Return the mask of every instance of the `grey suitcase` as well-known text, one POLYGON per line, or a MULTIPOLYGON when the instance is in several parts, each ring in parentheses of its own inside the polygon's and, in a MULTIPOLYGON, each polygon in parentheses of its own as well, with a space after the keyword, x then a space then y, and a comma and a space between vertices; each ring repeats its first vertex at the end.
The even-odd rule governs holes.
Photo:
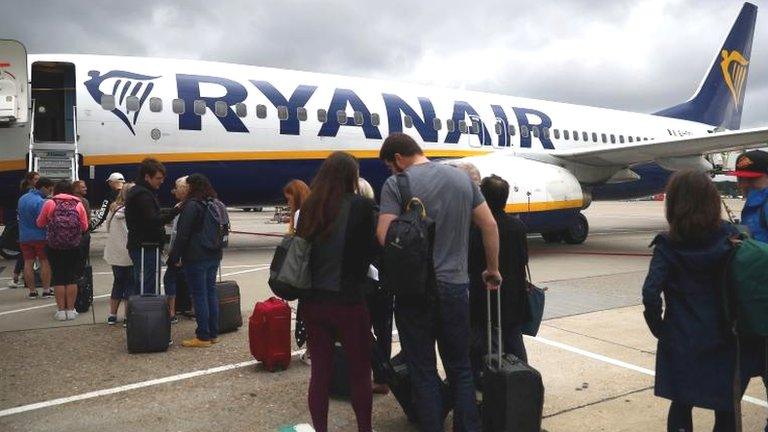
POLYGON ((236 331, 241 327, 243 323, 241 309, 241 299, 239 286, 236 281, 220 281, 216 283, 216 289, 218 300, 219 312, 218 329, 219 333, 224 333, 236 331))
MULTIPOLYGON (((152 245, 157 248, 156 259, 157 277, 156 281, 157 293, 144 293, 144 278, 140 276, 140 293, 129 297, 126 309, 127 326, 126 330, 127 348, 130 353, 162 352, 167 350, 170 342, 170 335, 171 323, 169 313, 169 308, 166 296, 159 294, 160 286, 160 252, 159 245, 152 245)), ((144 275, 145 247, 142 247, 141 256, 141 275, 144 275)))

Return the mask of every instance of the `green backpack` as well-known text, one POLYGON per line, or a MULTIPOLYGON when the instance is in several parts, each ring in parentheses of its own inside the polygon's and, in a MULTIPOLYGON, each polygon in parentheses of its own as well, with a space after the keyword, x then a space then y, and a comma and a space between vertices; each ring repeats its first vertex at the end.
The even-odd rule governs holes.
POLYGON ((745 239, 734 251, 730 261, 728 271, 729 275, 730 299, 726 303, 729 320, 736 323, 736 328, 740 334, 749 334, 768 338, 768 244, 752 239, 745 239))

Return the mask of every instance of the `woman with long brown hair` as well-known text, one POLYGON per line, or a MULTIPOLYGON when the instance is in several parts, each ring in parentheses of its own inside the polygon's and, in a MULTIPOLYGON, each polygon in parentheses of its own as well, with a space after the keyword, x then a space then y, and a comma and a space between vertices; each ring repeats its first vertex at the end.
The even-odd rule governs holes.
POLYGON ((692 431, 692 406, 715 410, 715 431, 730 431, 734 428, 733 384, 736 354, 735 340, 729 330, 724 313, 722 280, 727 258, 732 248, 730 238, 739 234, 733 226, 721 220, 721 196, 706 172, 684 171, 673 175, 667 187, 666 196, 666 218, 669 224, 669 231, 658 235, 653 241, 655 248, 643 289, 644 316, 650 330, 658 339, 655 386, 655 395, 672 400, 668 416, 668 431, 692 431))
POLYGON ((283 192, 290 210, 289 232, 294 234, 296 226, 297 216, 300 212, 299 211, 306 200, 310 192, 309 186, 304 181, 295 179, 284 185, 283 192))
POLYGON ((312 358, 308 402, 314 428, 319 432, 327 432, 329 389, 333 371, 333 352, 336 339, 341 342, 347 357, 352 403, 360 432, 371 432, 372 391, 371 386, 371 349, 370 320, 364 297, 368 270, 377 250, 375 237, 374 204, 369 200, 356 194, 359 167, 356 159, 348 153, 335 152, 324 161, 312 183, 310 195, 302 207, 298 225, 297 234, 313 243, 310 262, 311 282, 310 294, 300 300, 302 316, 307 326, 309 350, 312 358))

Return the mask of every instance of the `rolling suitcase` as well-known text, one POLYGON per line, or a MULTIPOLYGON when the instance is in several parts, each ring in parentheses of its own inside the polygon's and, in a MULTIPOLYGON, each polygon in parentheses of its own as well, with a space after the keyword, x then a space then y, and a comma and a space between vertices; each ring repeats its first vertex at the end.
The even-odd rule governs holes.
POLYGON ((483 386, 482 421, 484 432, 539 432, 541 429, 544 389, 540 373, 513 355, 503 353, 501 321, 501 307, 500 290, 497 289, 497 315, 499 323, 497 334, 498 349, 494 356, 492 347, 491 310, 490 292, 487 293, 487 314, 488 318, 487 333, 488 354, 486 354, 482 380, 483 386))
POLYGON ((239 286, 236 281, 221 281, 221 269, 219 272, 219 280, 216 284, 216 288, 219 308, 219 322, 218 327, 219 333, 224 333, 236 331, 243 323, 241 309, 241 299, 239 286))
MULTIPOLYGON (((389 361, 382 364, 387 382, 388 386, 403 410, 409 422, 414 423, 418 423, 418 414, 413 401, 415 397, 404 353, 401 351, 389 361)), ((443 398, 443 418, 447 417, 453 407, 453 400, 451 399, 449 386, 447 381, 442 381, 441 389, 443 398)))
POLYGON ((177 314, 185 315, 191 313, 193 309, 192 304, 192 300, 188 285, 185 276, 181 267, 170 266, 166 268, 166 277, 171 277, 175 278, 176 290, 175 308, 177 314), (167 272, 171 272, 170 276, 167 272))
POLYGON ((78 280, 77 285, 78 288, 75 303, 75 310, 79 313, 87 312, 90 308, 93 302, 93 271, 91 265, 87 264, 84 269, 83 274, 78 280))
POLYGON ((271 298, 265 301, 256 303, 253 313, 249 319, 249 340, 250 350, 255 359, 261 361, 266 369, 273 372, 279 367, 285 370, 289 367, 291 359, 291 309, 287 302, 272 296, 271 298))
POLYGON ((133 353, 162 352, 167 350, 169 346, 171 323, 166 295, 159 294, 160 284, 160 252, 158 244, 153 246, 157 248, 156 259, 156 285, 158 293, 144 294, 144 278, 145 246, 141 251, 141 261, 140 294, 130 296, 127 303, 126 314, 127 319, 126 334, 128 352, 133 353))

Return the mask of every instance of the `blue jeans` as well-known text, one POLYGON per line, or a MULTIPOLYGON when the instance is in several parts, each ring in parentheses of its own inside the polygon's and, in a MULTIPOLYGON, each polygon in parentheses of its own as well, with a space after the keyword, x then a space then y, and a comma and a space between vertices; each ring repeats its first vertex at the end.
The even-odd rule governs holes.
POLYGON ((468 284, 453 284, 437 282, 437 298, 432 300, 428 307, 395 303, 395 316, 401 343, 407 362, 415 394, 415 403, 419 418, 421 430, 427 432, 444 431, 443 404, 440 379, 437 373, 434 345, 436 341, 447 374, 454 407, 453 430, 457 432, 477 432, 481 431, 479 415, 476 404, 475 389, 470 361, 470 333, 468 284))
POLYGON ((138 294, 142 294, 141 286, 142 277, 144 281, 143 294, 152 294, 157 293, 156 288, 158 280, 157 271, 157 254, 158 252, 156 248, 146 248, 144 251, 144 275, 141 274, 141 264, 142 248, 132 248, 128 251, 133 264, 133 273, 135 286, 133 292, 138 294))
POLYGON ((183 269, 194 303, 197 324, 196 335, 199 340, 210 340, 218 336, 218 329, 219 313, 217 292, 215 287, 217 272, 220 262, 217 258, 212 260, 188 261, 184 263, 183 269))

